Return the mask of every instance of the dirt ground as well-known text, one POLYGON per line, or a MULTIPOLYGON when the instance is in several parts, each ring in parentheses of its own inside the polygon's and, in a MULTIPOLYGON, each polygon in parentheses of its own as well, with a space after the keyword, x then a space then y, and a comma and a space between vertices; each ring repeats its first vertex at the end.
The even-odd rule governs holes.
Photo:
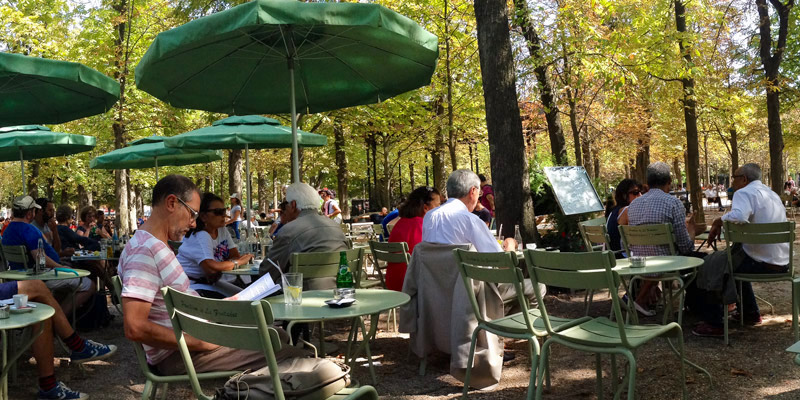
MULTIPOLYGON (((696 320, 691 314, 684 314, 684 339, 687 358, 708 369, 714 381, 687 367, 687 384, 690 397, 696 399, 800 399, 799 367, 792 363, 792 356, 784 351, 793 341, 790 327, 791 315, 791 289, 788 283, 754 284, 755 292, 775 305, 775 314, 770 313, 769 306, 761 305, 764 321, 761 326, 740 328, 732 324, 731 345, 726 347, 722 339, 694 337, 690 330, 696 320)), ((408 355, 407 339, 395 333, 385 331, 385 318, 371 347, 376 362, 377 382, 375 386, 383 399, 453 399, 461 394, 462 384, 448 375, 449 357, 443 354, 430 357, 426 376, 418 376, 418 359, 408 355)), ((119 347, 118 353, 109 360, 90 363, 86 372, 69 363, 66 353, 56 346, 56 375, 72 388, 88 392, 93 399, 128 400, 140 398, 145 383, 131 346, 123 337, 121 317, 117 317, 109 328, 84 334, 88 338, 105 343, 113 343, 119 347)), ((637 399, 680 399, 678 361, 664 340, 656 340, 641 348, 637 355, 637 399)), ((545 399, 596 399, 595 386, 594 355, 573 351, 562 346, 554 346, 551 358, 552 387, 545 391, 545 399)), ((488 392, 471 391, 470 398, 492 400, 520 399, 525 397, 530 372, 527 345, 524 341, 506 340, 507 349, 517 356, 505 365, 499 389, 488 392)), ((9 386, 10 399, 35 399, 36 375, 32 359, 26 363, 21 363, 16 381, 9 386)), ((546 299, 549 312, 577 317, 583 313, 583 295, 551 295, 546 299)), ((597 293, 591 311, 593 315, 607 315, 611 304, 606 293, 597 293)), ((170 387, 168 395, 171 399, 194 399, 188 384, 175 384, 170 387)), ((345 324, 326 324, 327 336, 340 341, 346 338, 345 324)), ((371 383, 366 367, 356 367, 352 375, 354 380, 363 384, 371 383)), ((610 364, 605 357, 604 373, 605 397, 610 398, 610 364)), ((207 395, 224 382, 216 381, 204 384, 207 395)), ((659 316, 641 321, 653 323, 660 320, 659 316)))

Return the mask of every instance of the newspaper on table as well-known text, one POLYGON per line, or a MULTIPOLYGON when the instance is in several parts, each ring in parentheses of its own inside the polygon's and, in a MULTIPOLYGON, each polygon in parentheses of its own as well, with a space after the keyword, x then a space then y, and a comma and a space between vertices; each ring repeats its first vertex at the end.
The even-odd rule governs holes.
MULTIPOLYGON (((259 300, 273 294, 282 288, 279 283, 275 283, 269 273, 265 273, 263 276, 241 291, 236 296, 238 300, 259 300)), ((265 259, 277 270, 282 277, 283 275, 280 268, 271 260, 269 258, 265 259)))

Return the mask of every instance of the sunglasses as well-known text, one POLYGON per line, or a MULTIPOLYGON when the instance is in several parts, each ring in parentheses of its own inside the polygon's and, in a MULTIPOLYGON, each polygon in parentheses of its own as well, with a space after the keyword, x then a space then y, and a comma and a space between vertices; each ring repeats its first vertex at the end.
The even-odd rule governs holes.
POLYGON ((637 195, 641 194, 641 191, 639 190, 635 190, 633 191, 629 191, 628 194, 632 194, 637 195))
POLYGON ((201 210, 201 212, 209 212, 215 215, 216 216, 222 216, 226 214, 226 209, 224 208, 215 208, 213 209, 201 210))

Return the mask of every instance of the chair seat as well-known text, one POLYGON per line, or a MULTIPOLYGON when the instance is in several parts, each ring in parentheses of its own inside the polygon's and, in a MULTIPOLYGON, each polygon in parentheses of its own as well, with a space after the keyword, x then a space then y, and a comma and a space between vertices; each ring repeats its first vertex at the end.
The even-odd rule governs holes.
POLYGON ((743 281, 756 282, 768 282, 787 281, 791 281, 794 279, 791 274, 787 273, 775 274, 754 274, 734 273, 733 275, 734 279, 743 281))
MULTIPOLYGON (((529 332, 524 317, 521 312, 487 322, 487 327, 494 330, 507 332, 515 334, 524 334, 529 332)), ((546 328, 539 309, 532 309, 527 312, 532 318, 533 325, 536 331, 536 336, 542 337, 547 336, 546 328)), ((574 319, 553 317, 551 315, 550 320, 551 325, 554 330, 558 331, 572 325, 579 323, 589 318, 574 319)))
MULTIPOLYGON (((583 344, 588 346, 615 347, 621 346, 620 332, 617 323, 604 317, 589 320, 578 325, 557 333, 556 336, 572 342, 583 344)), ((625 325, 625 333, 631 348, 636 348, 654 338, 671 332, 675 336, 679 335, 681 331, 679 325, 675 322, 665 325, 625 325)))

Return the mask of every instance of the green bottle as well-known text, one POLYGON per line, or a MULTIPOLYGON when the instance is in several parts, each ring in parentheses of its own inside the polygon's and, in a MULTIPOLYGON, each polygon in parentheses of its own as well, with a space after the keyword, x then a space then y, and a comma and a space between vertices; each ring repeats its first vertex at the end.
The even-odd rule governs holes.
POLYGON ((347 259, 347 253, 341 250, 340 255, 339 270, 337 275, 336 284, 336 288, 353 288, 354 285, 352 273, 350 271, 347 259))

